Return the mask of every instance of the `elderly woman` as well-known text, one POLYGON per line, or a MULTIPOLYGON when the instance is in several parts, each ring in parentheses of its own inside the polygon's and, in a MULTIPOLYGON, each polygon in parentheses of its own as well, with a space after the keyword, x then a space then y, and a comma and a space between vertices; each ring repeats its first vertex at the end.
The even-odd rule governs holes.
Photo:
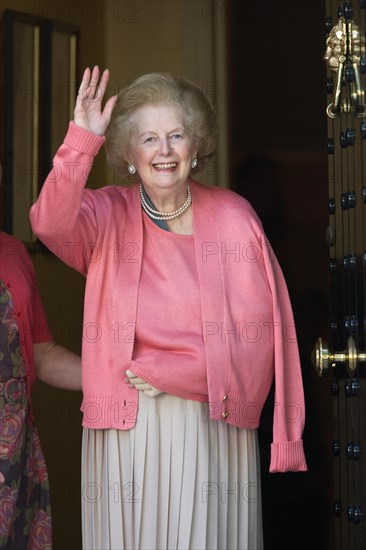
POLYGON ((162 74, 148 74, 137 79, 101 106, 110 73, 85 69, 76 104, 75 116, 36 204, 31 209, 33 231, 67 263, 87 277, 82 356, 83 406, 83 543, 85 548, 173 549, 262 549, 261 500, 257 432, 261 411, 275 375, 276 389, 271 472, 306 471, 302 440, 305 413, 301 373, 291 308, 284 279, 257 217, 246 200, 226 189, 203 186, 190 177, 215 150, 214 111, 200 90, 190 82, 162 74), (105 142, 109 162, 122 173, 136 178, 136 185, 112 186, 94 190, 84 188, 94 157, 105 142))

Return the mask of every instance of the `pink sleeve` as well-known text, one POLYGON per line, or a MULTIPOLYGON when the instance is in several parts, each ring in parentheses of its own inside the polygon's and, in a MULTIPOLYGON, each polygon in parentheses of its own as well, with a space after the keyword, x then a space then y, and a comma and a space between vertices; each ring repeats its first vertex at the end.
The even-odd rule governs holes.
POLYGON ((30 213, 31 224, 34 232, 47 247, 64 262, 85 275, 87 270, 87 260, 84 256, 83 251, 87 245, 89 251, 97 239, 97 227, 92 193, 84 188, 95 157, 106 138, 87 131, 70 122, 68 131, 64 141, 53 160, 53 167, 44 184, 37 201, 31 208, 30 213))
POLYGON ((272 249, 266 238, 263 243, 264 258, 268 278, 271 289, 273 301, 274 364, 275 376, 275 397, 273 431, 273 442, 271 446, 271 455, 270 472, 301 471, 307 471, 307 466, 303 446, 302 436, 305 420, 305 406, 300 362, 295 328, 291 304, 286 284, 280 267, 272 249))

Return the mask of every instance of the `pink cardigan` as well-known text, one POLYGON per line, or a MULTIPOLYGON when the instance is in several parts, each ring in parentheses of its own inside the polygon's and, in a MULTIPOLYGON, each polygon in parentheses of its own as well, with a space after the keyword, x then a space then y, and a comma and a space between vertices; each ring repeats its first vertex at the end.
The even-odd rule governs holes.
MULTIPOLYGON (((210 417, 244 428, 258 428, 262 408, 275 377, 275 403, 270 471, 303 471, 307 470, 302 441, 305 413, 300 363, 291 307, 283 275, 256 215, 246 200, 227 189, 204 186, 191 180, 196 262, 201 294, 202 336, 206 346, 210 417)), ((124 373, 130 365, 133 350, 138 289, 143 246, 142 233, 142 214, 137 184, 129 187, 110 186, 95 190, 83 189, 94 158, 105 139, 84 130, 71 123, 65 139, 54 159, 54 165, 31 212, 32 229, 46 245, 66 263, 87 276, 85 298, 82 363, 83 371, 83 423, 84 427, 130 429, 136 422, 138 398, 137 391, 124 384, 124 373)))

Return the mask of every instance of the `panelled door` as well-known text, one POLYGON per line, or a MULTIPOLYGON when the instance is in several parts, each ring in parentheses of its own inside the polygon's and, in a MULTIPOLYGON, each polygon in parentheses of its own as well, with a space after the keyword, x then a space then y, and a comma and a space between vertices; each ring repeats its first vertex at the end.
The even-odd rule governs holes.
POLYGON ((366 0, 339 3, 333 0, 326 0, 324 59, 327 69, 326 82, 328 98, 325 115, 328 121, 329 221, 326 236, 329 247, 330 313, 328 343, 319 337, 314 350, 313 361, 319 376, 327 375, 333 402, 333 428, 334 497, 333 508, 335 528, 334 548, 345 550, 366 550, 366 382, 365 378, 366 290, 366 118, 365 95, 366 69, 365 41, 366 31, 366 0))

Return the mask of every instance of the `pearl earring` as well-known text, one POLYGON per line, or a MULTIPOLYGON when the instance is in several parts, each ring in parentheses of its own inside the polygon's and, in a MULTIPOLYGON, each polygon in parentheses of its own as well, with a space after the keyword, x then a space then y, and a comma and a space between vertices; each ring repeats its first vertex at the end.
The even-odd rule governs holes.
POLYGON ((196 168, 198 164, 198 162, 197 158, 194 158, 192 161, 191 165, 192 169, 196 168))
POLYGON ((133 175, 136 174, 136 170, 137 172, 135 165, 131 163, 129 163, 128 166, 128 170, 129 174, 133 175))

